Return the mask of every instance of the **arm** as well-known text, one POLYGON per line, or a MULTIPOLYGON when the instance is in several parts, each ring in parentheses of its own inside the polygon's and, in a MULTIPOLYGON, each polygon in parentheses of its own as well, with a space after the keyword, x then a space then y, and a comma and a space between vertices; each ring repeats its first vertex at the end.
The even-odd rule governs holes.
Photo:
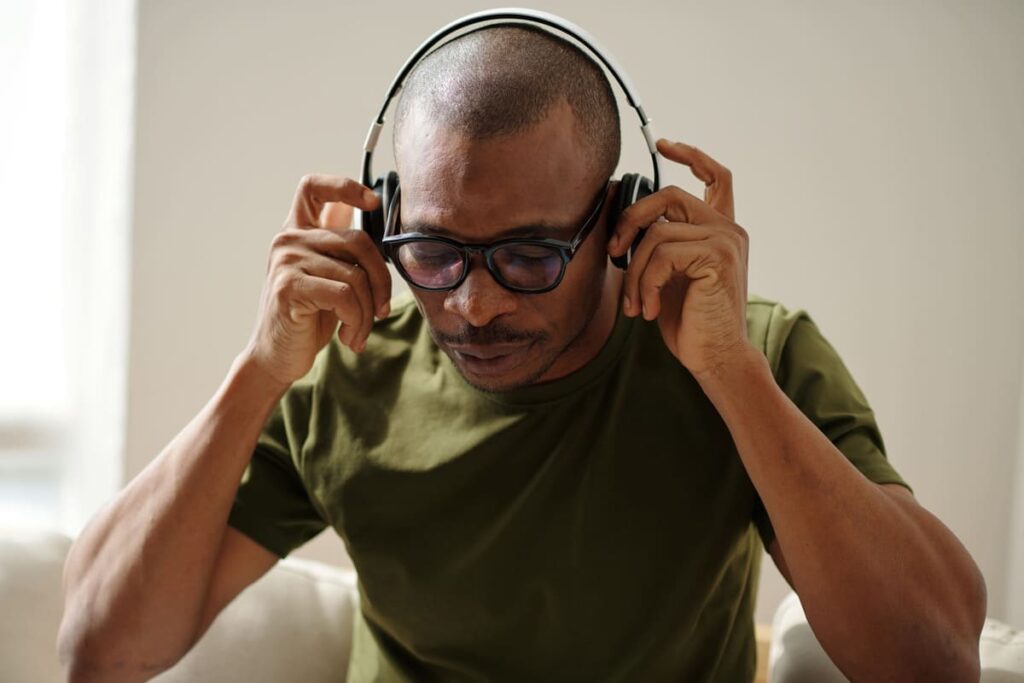
POLYGON ((65 609, 58 638, 58 651, 71 680, 141 681, 173 665, 192 646, 203 623, 208 593, 223 604, 272 566, 277 556, 238 541, 236 533, 225 536, 227 518, 239 481, 254 448, 262 426, 280 394, 258 369, 240 359, 210 402, 130 484, 92 519, 71 547, 64 570, 65 609), (211 581, 223 548, 226 553, 216 580, 211 581))
POLYGON ((93 518, 70 549, 64 572, 65 609, 58 637, 58 653, 72 681, 143 681, 172 665, 190 649, 224 605, 277 561, 275 556, 226 525, 240 484, 268 417, 291 385, 310 371, 316 356, 342 323, 338 339, 354 349, 361 349, 371 329, 375 310, 386 315, 391 282, 383 259, 366 233, 344 229, 330 221, 347 219, 353 205, 369 211, 378 203, 372 192, 355 181, 328 176, 306 176, 299 185, 287 222, 273 242, 256 328, 244 352, 237 357, 226 380, 203 409, 139 475, 93 518))
POLYGON ((825 650, 849 678, 873 681, 978 681, 978 639, 985 615, 985 585, 979 571, 965 549, 947 528, 909 497, 875 485, 862 475, 776 384, 766 357, 748 341, 746 318, 749 233, 735 222, 732 173, 697 147, 659 139, 659 154, 688 166, 705 185, 704 201, 673 185, 640 199, 623 211, 608 248, 611 256, 623 255, 640 230, 647 230, 628 268, 624 283, 624 313, 657 321, 667 348, 695 377, 728 426, 741 459, 776 530, 781 568, 800 596, 809 621, 825 650))
POLYGON ((985 583, 973 560, 953 534, 902 486, 878 486, 864 477, 777 386, 763 353, 747 346, 740 357, 699 378, 702 387, 729 427, 744 465, 771 518, 777 540, 769 548, 781 571, 801 598, 808 620, 824 649, 843 672, 853 680, 890 681, 956 681, 979 680, 978 640, 985 616, 985 583))

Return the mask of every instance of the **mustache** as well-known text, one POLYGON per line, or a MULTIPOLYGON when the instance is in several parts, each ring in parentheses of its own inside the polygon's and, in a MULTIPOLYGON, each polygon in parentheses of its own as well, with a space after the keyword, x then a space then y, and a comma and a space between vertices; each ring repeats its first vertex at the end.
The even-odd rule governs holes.
POLYGON ((440 345, 470 345, 513 344, 531 341, 545 341, 548 335, 542 332, 517 330, 501 324, 494 324, 481 327, 465 326, 453 332, 433 331, 434 342, 440 345))

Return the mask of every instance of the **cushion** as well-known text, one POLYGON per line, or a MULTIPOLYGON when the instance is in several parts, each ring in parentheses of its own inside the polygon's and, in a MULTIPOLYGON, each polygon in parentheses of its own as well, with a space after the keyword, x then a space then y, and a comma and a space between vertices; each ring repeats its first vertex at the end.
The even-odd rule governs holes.
MULTIPOLYGON (((352 635, 352 617, 358 606, 355 571, 300 558, 286 558, 239 595, 216 619, 201 640, 176 666, 151 680, 169 683, 204 681, 255 683, 297 680, 312 683, 345 681, 352 635)), ((0 681, 64 682, 64 677, 57 658, 56 640, 63 609, 62 582, 63 565, 72 540, 61 533, 1 528, 0 533, 0 602, 7 618, 0 621, 0 681)))
POLYGON ((359 609, 355 570, 338 568, 310 560, 286 558, 244 591, 218 616, 199 643, 171 669, 151 680, 161 683, 182 683, 206 680, 227 683, 249 683, 289 681, 336 683, 345 680, 351 644, 354 609, 359 609))

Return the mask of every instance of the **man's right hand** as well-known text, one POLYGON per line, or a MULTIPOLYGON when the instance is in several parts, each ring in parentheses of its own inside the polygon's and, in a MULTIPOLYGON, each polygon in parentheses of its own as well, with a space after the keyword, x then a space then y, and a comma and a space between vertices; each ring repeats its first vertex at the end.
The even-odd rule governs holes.
POLYGON ((306 175, 300 182, 289 214, 282 229, 273 240, 269 257, 267 277, 261 297, 257 323, 246 352, 253 362, 276 381, 286 387, 306 374, 340 320, 339 341, 358 353, 363 350, 375 316, 385 317, 390 309, 391 277, 383 258, 367 233, 349 228, 353 207, 366 211, 377 208, 380 200, 370 189, 351 179, 325 175, 306 175))

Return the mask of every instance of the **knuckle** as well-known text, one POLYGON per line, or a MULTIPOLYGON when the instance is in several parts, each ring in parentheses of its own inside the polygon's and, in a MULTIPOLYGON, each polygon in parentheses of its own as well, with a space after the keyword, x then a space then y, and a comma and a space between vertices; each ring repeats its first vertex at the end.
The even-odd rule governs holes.
POLYGON ((355 280, 355 284, 365 287, 369 286, 369 280, 366 271, 362 268, 351 265, 348 267, 349 277, 355 280))
POLYGON ((655 246, 651 255, 651 262, 659 262, 663 259, 670 258, 669 247, 670 243, 666 242, 662 242, 655 246))
POLYGON ((302 176, 299 182, 299 188, 305 192, 315 181, 315 174, 311 173, 307 173, 302 176))
POLYGON ((720 251, 724 256, 725 260, 731 263, 735 263, 739 261, 739 248, 737 244, 730 240, 728 241, 721 247, 720 251))
POLYGON ((290 300, 293 296, 298 285, 296 274, 288 271, 283 271, 274 276, 271 283, 271 288, 276 299, 280 302, 290 300))
POLYGON ((372 246, 372 241, 370 237, 365 231, 352 228, 348 228, 341 232, 341 237, 351 246, 363 251, 368 247, 372 246))
POLYGON ((661 221, 656 221, 647 228, 647 233, 646 239, 658 242, 657 246, 655 248, 655 253, 664 243, 660 241, 665 237, 665 233, 668 228, 668 223, 661 221))
POLYGON ((286 229, 276 233, 271 242, 271 247, 272 251, 276 251, 294 244, 297 240, 297 235, 292 231, 286 229))
POLYGON ((275 255, 275 261, 278 267, 289 265, 294 265, 300 263, 303 259, 302 254, 294 248, 286 247, 278 250, 275 255))

